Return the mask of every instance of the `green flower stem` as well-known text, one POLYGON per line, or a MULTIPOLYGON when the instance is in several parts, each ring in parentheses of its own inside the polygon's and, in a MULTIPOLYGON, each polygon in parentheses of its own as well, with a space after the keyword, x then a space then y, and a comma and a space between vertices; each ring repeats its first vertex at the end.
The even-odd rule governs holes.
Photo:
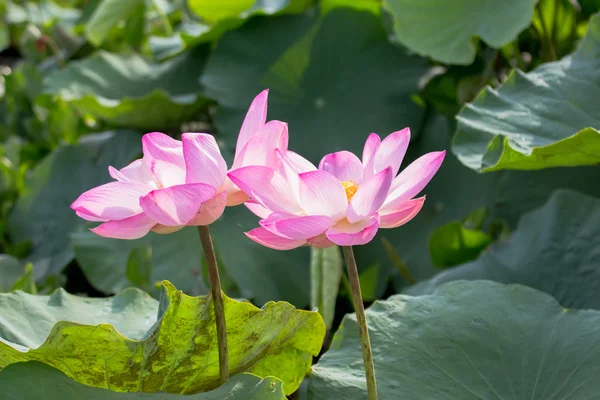
POLYGON ((542 34, 543 36, 542 41, 542 45, 546 42, 547 49, 549 57, 549 61, 554 61, 558 59, 557 56, 552 37, 552 32, 550 32, 545 20, 541 6, 541 2, 539 2, 535 9, 539 17, 542 30, 542 34))
POLYGON ((221 286, 216 257, 208 226, 198 226, 198 230, 205 257, 207 264, 212 298, 214 306, 217 334, 219 358, 220 378, 223 385, 229 378, 228 352, 225 315, 223 301, 221 286))
POLYGON ((360 286, 359 276, 353 250, 351 246, 342 246, 343 252, 346 263, 351 290, 353 304, 356 314, 363 356, 364 367, 366 376, 368 395, 368 400, 378 400, 374 364, 368 329, 362 296, 360 286))
POLYGON ((161 6, 160 6, 156 0, 152 0, 152 4, 153 3, 155 7, 154 7, 160 19, 164 29, 165 35, 169 36, 173 35, 173 29, 168 17, 164 12, 164 11, 161 6))

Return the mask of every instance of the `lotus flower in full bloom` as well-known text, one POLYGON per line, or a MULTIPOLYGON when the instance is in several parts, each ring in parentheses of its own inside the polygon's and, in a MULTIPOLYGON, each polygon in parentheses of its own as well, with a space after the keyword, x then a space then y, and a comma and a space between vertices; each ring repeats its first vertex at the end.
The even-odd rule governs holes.
POLYGON ((397 175, 410 140, 410 130, 407 128, 391 134, 382 141, 377 134, 371 134, 366 141, 361 160, 351 152, 342 151, 326 155, 321 161, 318 169, 307 160, 296 154, 275 149, 278 160, 276 169, 265 166, 247 166, 232 171, 228 174, 231 180, 252 198, 246 202, 247 207, 261 218, 259 227, 245 233, 250 239, 267 247, 280 250, 286 250, 309 244, 318 247, 363 245, 372 240, 379 228, 394 228, 404 224, 416 216, 422 207, 426 197, 415 198, 424 188, 438 170, 445 156, 445 151, 428 153, 419 158, 397 175))
MULTIPOLYGON (((82 194, 70 207, 82 218, 103 223, 91 230, 101 236, 124 239, 134 239, 142 237, 150 231, 161 233, 171 233, 187 225, 208 225, 215 221, 223 212, 226 205, 242 204, 248 197, 227 178, 227 165, 213 136, 202 133, 184 133, 180 141, 159 132, 144 134, 142 141, 143 158, 135 161, 120 170, 109 167, 110 176, 116 180, 94 188, 82 194)), ((266 122, 268 90, 264 90, 254 99, 248 111, 239 134, 233 168, 256 165, 274 168, 277 161, 274 150, 286 152, 288 140, 287 124, 279 121, 266 122)))

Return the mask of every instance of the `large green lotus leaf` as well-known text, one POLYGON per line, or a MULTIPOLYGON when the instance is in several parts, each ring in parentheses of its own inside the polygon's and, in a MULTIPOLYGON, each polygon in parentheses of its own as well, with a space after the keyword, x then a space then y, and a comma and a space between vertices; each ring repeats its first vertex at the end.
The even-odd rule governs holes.
POLYGON ((131 0, 127 1, 113 0, 102 0, 95 9, 89 20, 85 25, 85 34, 87 39, 92 43, 97 46, 101 45, 108 36, 111 31, 122 21, 134 17, 137 13, 142 14, 136 17, 144 18, 144 0, 131 0))
POLYGON ((45 92, 58 95, 61 99, 71 104, 83 113, 88 113, 115 126, 151 130, 179 129, 181 123, 193 118, 209 101, 202 95, 197 79, 202 73, 204 63, 209 51, 208 46, 200 46, 163 63, 159 64, 153 63, 136 54, 126 55, 109 53, 101 51, 87 58, 69 63, 65 68, 52 73, 44 79, 45 92))
MULTIPOLYGON (((77 297, 60 290, 50 296, 34 296, 19 292, 0 296, 0 308, 3 312, 0 328, 0 369, 16 362, 34 360, 43 362, 60 370, 80 383, 120 391, 192 393, 214 389, 219 385, 219 371, 216 326, 210 297, 190 297, 177 290, 168 281, 164 281, 162 297, 159 302, 138 289, 129 289, 112 298, 94 299, 77 297)), ((312 363, 312 357, 319 353, 326 329, 319 313, 298 310, 286 302, 269 302, 260 310, 250 303, 237 301, 224 297, 231 376, 247 371, 262 377, 276 376, 284 382, 284 393, 289 394, 296 390, 312 363)))
POLYGON ((411 98, 418 90, 418 80, 427 70, 426 59, 408 55, 388 42, 386 32, 379 17, 371 13, 336 7, 320 20, 307 15, 260 18, 254 18, 239 29, 223 35, 208 62, 201 80, 209 96, 218 100, 221 106, 216 117, 216 123, 226 138, 234 141, 251 99, 264 88, 270 88, 269 101, 269 118, 289 122, 291 148, 316 162, 326 153, 343 149, 361 151, 368 134, 375 131, 385 135, 409 125, 417 135, 424 116, 424 109, 411 98))
POLYGON ((445 63, 469 65, 475 58, 477 46, 474 37, 479 37, 493 48, 500 48, 514 40, 521 31, 530 25, 537 0, 446 0, 442 2, 435 0, 384 0, 384 7, 393 15, 395 36, 400 42, 415 52, 445 63))
POLYGON ((218 39, 224 32, 237 27, 243 24, 244 19, 234 19, 220 22, 213 26, 204 23, 196 22, 190 22, 182 23, 172 35, 168 36, 151 36, 149 39, 149 44, 153 54, 156 59, 161 60, 171 57, 181 53, 187 49, 203 43, 209 42, 218 39))
POLYGON ((214 2, 202 0, 187 0, 189 9, 205 21, 212 23, 227 19, 246 17, 257 14, 265 14, 269 15, 281 12, 297 12, 303 10, 311 4, 310 0, 222 0, 218 2, 214 2))
POLYGON ((524 73, 518 70, 513 71, 505 83, 497 90, 488 87, 481 92, 473 103, 467 104, 458 116, 458 126, 452 149, 464 164, 473 169, 481 171, 491 171, 505 169, 523 169, 528 170, 562 166, 597 165, 600 161, 600 115, 596 100, 600 94, 600 14, 590 20, 587 33, 576 52, 559 61, 543 64, 532 72, 524 73))
POLYGON ((151 286, 155 283, 167 279, 186 293, 194 295, 205 294, 209 291, 201 278, 202 272, 202 254, 196 229, 192 228, 187 228, 168 235, 162 235, 151 233, 141 239, 133 241, 103 238, 89 231, 75 232, 71 235, 71 243, 77 260, 87 279, 94 288, 108 294, 116 293, 135 284, 127 278, 127 263, 132 252, 136 249, 150 249, 151 255, 151 272, 149 282, 151 286))
MULTIPOLYGON (((386 255, 386 251, 381 242, 381 238, 387 238, 411 273, 417 281, 429 278, 440 271, 433 266, 428 245, 432 233, 438 228, 453 221, 462 219, 475 209, 483 207, 488 208, 488 222, 500 218, 505 219, 511 228, 515 227, 521 215, 544 204, 557 188, 574 189, 600 198, 600 167, 555 168, 536 171, 500 171, 493 174, 479 174, 464 166, 452 153, 448 152, 440 170, 423 191, 427 198, 421 211, 414 220, 405 225, 395 229, 381 229, 373 241, 367 245, 355 247, 359 267, 367 267, 376 263, 381 263, 381 275, 378 294, 382 294, 386 287, 387 278, 394 270, 394 266, 386 255)), ((449 149, 453 127, 452 121, 434 114, 427 122, 424 129, 416 140, 410 144, 402 169, 418 157, 428 152, 449 149)), ((396 275, 398 288, 405 286, 408 282, 396 275)))
POLYGON ((125 165, 140 152, 140 136, 134 131, 112 131, 84 137, 78 145, 65 145, 54 150, 35 167, 26 181, 25 188, 18 200, 9 218, 8 227, 14 242, 31 241, 33 250, 27 259, 35 264, 36 278, 41 279, 60 272, 74 257, 70 244, 69 234, 74 231, 85 229, 86 225, 68 206, 83 192, 109 180, 107 167, 111 165, 120 166, 125 165))
POLYGON ((600 248, 594 238, 600 237, 600 200, 571 191, 557 191, 544 206, 523 216, 514 234, 504 242, 497 243, 482 254, 476 261, 442 272, 431 280, 407 289, 406 294, 418 295, 432 292, 443 283, 456 280, 471 280, 486 279, 504 283, 517 283, 529 286, 553 295, 562 306, 570 308, 586 308, 600 309, 600 300, 597 295, 600 284, 600 248))
POLYGON ((323 15, 339 7, 349 8, 353 8, 357 10, 369 11, 370 12, 377 15, 381 15, 382 5, 380 0, 322 0, 320 3, 320 11, 323 15))
MULTIPOLYGON (((413 400, 434 399, 461 400, 516 399, 546 400, 567 399, 595 399, 600 391, 600 380, 590 378, 599 374, 600 350, 597 345, 600 312, 593 310, 571 310, 562 308, 551 296, 528 287, 519 285, 504 285, 488 281, 458 281, 443 285, 432 295, 416 297, 397 295, 374 304, 367 312, 380 398, 413 400)), ((352 315, 345 318, 329 350, 314 368, 309 384, 309 400, 326 399, 366 399, 366 390, 356 318, 352 315)))
POLYGON ((227 383, 212 391, 193 395, 184 395, 164 393, 123 393, 84 385, 73 380, 61 372, 45 364, 34 361, 9 365, 0 372, 0 391, 2 399, 34 399, 57 400, 131 400, 135 399, 148 400, 285 400, 286 398, 282 390, 282 382, 275 378, 269 377, 263 379, 248 373, 239 374, 231 378, 227 383))
POLYGON ((71 27, 77 23, 82 13, 79 9, 62 7, 54 1, 47 0, 36 2, 3 2, 6 6, 6 12, 5 16, 7 24, 25 24, 30 23, 39 26, 51 26, 60 24, 63 27, 71 27))
MULTIPOLYGON (((243 233, 258 226, 258 219, 243 206, 227 208, 223 216, 210 227, 214 242, 224 268, 241 290, 241 296, 261 304, 271 300, 287 300, 301 308, 309 304, 310 279, 309 277, 310 265, 309 253, 307 248, 284 252, 275 251, 261 246, 246 238, 243 233)), ((132 249, 149 246, 152 253, 152 281, 167 279, 177 282, 178 288, 195 294, 206 293, 206 287, 201 279, 201 270, 202 254, 197 230, 193 228, 185 228, 181 231, 168 235, 151 234, 139 240, 127 241, 103 238, 88 232, 73 235, 73 246, 78 260, 88 279, 94 287, 106 293, 115 293, 131 284, 126 275, 127 261, 132 249)))
POLYGON ((310 4, 310 0, 237 0, 214 2, 209 2, 202 0, 188 0, 189 8, 195 13, 202 18, 204 22, 185 22, 178 27, 175 33, 169 36, 150 36, 149 43, 154 55, 158 59, 164 59, 179 54, 187 48, 191 48, 200 44, 216 40, 226 32, 240 26, 250 18, 259 15, 273 15, 298 13, 304 11, 310 4))

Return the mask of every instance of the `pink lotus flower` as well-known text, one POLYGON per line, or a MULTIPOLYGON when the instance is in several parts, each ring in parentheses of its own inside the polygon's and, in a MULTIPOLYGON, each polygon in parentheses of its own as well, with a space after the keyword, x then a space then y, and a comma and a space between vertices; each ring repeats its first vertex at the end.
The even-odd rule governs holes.
POLYGON ((416 160, 396 176, 410 140, 410 129, 406 129, 391 134, 382 141, 377 134, 371 134, 365 143, 362 160, 350 152, 342 151, 326 155, 321 161, 318 169, 307 160, 292 152, 274 151, 280 161, 276 170, 265 166, 247 166, 232 171, 228 174, 231 180, 253 198, 245 203, 249 209, 261 218, 260 227, 245 233, 249 238, 262 245, 279 250, 287 250, 308 244, 317 247, 328 247, 333 245, 348 246, 365 244, 372 240, 379 228, 394 228, 405 224, 417 215, 425 201, 425 197, 415 198, 433 177, 441 165, 446 151, 428 153, 416 160))
MULTIPOLYGON (((213 136, 201 133, 184 133, 180 142, 158 131, 142 136, 143 157, 120 170, 109 166, 109 173, 116 181, 105 184, 83 193, 71 206, 78 216, 89 221, 104 222, 92 231, 103 237, 126 239, 137 239, 152 231, 159 233, 171 233, 187 225, 209 225, 221 216, 226 205, 237 205, 249 198, 227 178, 227 165, 213 136)), ((288 139, 287 125, 279 121, 266 122, 268 90, 264 90, 255 98, 249 109, 239 134, 233 168, 254 165, 260 165, 271 168, 276 167, 275 149, 286 152, 288 139)))

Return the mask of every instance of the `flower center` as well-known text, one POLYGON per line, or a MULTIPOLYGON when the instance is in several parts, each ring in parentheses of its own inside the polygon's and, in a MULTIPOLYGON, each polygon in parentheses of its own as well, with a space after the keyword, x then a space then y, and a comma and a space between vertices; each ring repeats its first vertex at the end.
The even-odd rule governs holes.
POLYGON ((340 182, 345 191, 347 198, 348 202, 350 202, 356 193, 358 189, 358 185, 355 181, 351 180, 347 181, 342 181, 340 182))

